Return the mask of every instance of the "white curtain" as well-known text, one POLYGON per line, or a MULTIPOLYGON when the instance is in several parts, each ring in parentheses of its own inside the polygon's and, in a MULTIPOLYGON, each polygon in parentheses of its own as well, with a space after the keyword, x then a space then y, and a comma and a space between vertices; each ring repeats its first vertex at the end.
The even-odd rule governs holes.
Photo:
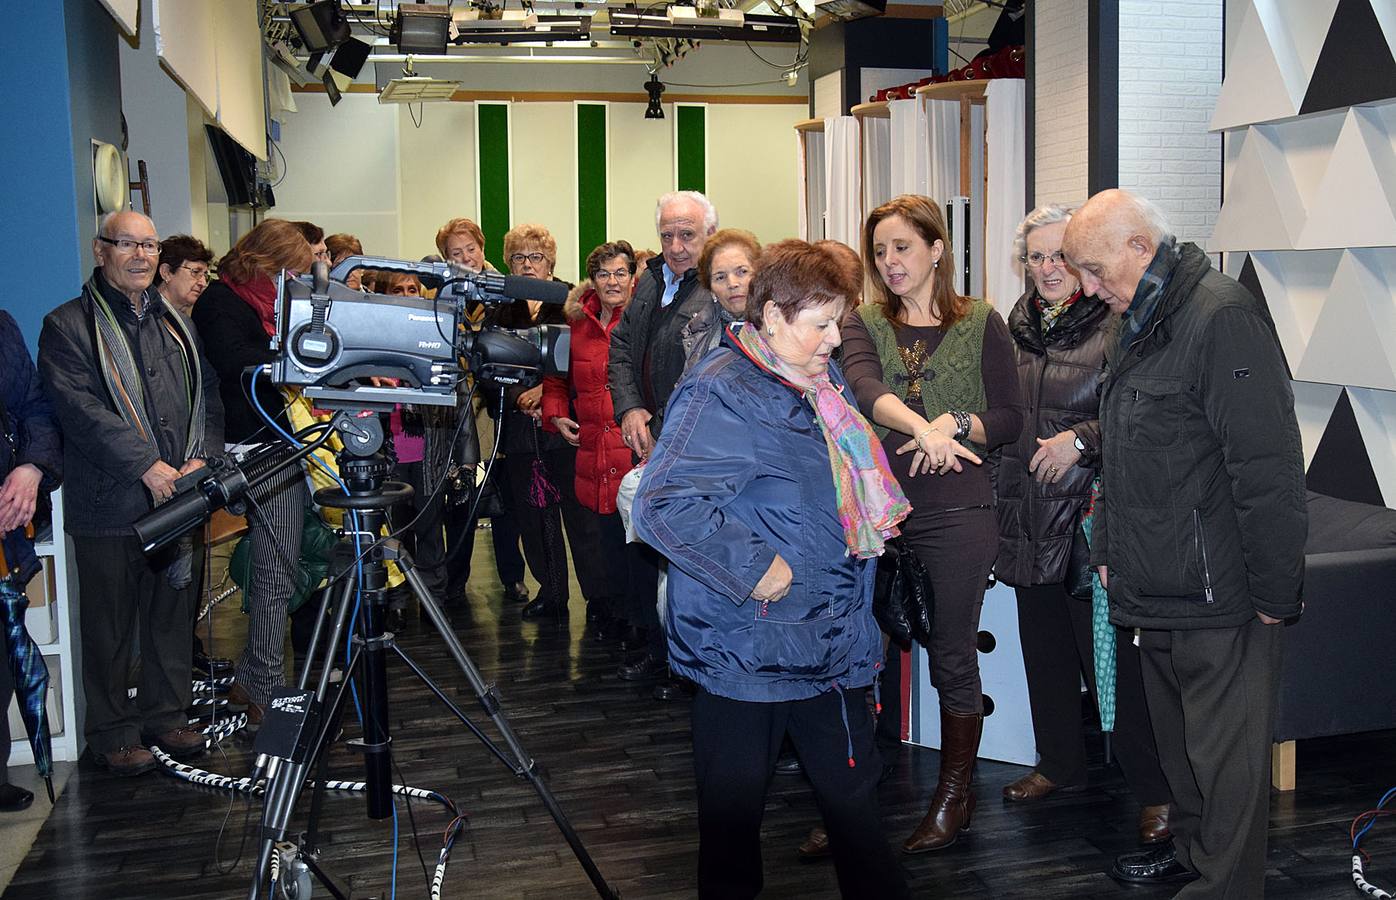
POLYGON ((865 215, 894 196, 891 191, 890 150, 891 140, 890 119, 881 117, 866 117, 861 120, 862 137, 863 206, 865 215))
POLYGON ((803 220, 804 240, 812 242, 825 238, 825 216, 827 208, 826 191, 826 135, 821 131, 804 131, 805 205, 803 220))
POLYGON ((915 98, 889 101, 890 123, 890 191, 893 197, 903 194, 927 194, 929 161, 927 151, 927 125, 921 100, 915 98))
POLYGON ((960 105, 958 100, 930 100, 923 103, 928 126, 927 154, 929 166, 928 184, 930 196, 943 206, 952 198, 960 194, 960 105))
POLYGON ((1021 79, 994 79, 989 82, 986 93, 987 115, 988 194, 985 205, 986 264, 985 295, 1005 317, 1024 290, 1023 272, 1014 255, 1013 240, 1015 231, 1025 212, 1025 181, 1024 160, 1025 138, 1025 86, 1021 79))
POLYGON ((807 164, 806 133, 797 131, 796 136, 797 162, 799 174, 797 196, 798 234, 799 240, 810 241, 808 230, 808 183, 809 173, 807 164))
POLYGON ((862 218, 862 180, 861 141, 858 121, 850 116, 825 118, 826 179, 825 190, 827 209, 824 236, 857 248, 862 218))

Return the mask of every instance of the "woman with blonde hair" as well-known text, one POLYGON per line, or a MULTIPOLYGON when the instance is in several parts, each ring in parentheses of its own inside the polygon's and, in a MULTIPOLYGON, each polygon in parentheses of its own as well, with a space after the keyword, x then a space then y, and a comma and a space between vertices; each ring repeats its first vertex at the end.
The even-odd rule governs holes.
MULTIPOLYGON (((296 223, 268 218, 241 237, 219 264, 218 277, 202 294, 192 313, 209 359, 220 378, 220 392, 225 411, 225 438, 233 449, 251 448, 275 438, 249 397, 285 429, 291 429, 285 398, 264 376, 251 383, 246 370, 265 365, 277 358, 269 343, 275 332, 276 279, 284 271, 295 274, 309 270, 313 259, 311 246, 296 223)), ((249 625, 247 643, 235 669, 235 682, 229 693, 230 704, 246 705, 250 728, 258 728, 273 689, 285 684, 284 646, 288 604, 298 585, 294 565, 299 556, 307 494, 301 471, 294 467, 250 494, 248 521, 252 553, 252 578, 248 593, 249 625)))
MULTIPOLYGON (((1024 421, 1011 337, 1002 318, 988 303, 958 294, 951 283, 949 234, 938 203, 924 196, 902 195, 872 211, 863 227, 864 258, 871 271, 872 297, 843 322, 844 369, 862 412, 871 419, 914 510, 903 525, 903 536, 925 566, 934 586, 934 626, 928 654, 931 682, 938 692, 941 724, 941 762, 939 782, 925 818, 902 847, 910 854, 950 847, 970 821, 976 805, 971 783, 982 727, 984 706, 977 659, 977 631, 987 579, 999 545, 990 467, 983 464, 991 451, 1017 438, 1024 421)), ((888 654, 888 684, 898 685, 899 652, 888 654)), ((895 702, 895 690, 883 695, 895 702)))

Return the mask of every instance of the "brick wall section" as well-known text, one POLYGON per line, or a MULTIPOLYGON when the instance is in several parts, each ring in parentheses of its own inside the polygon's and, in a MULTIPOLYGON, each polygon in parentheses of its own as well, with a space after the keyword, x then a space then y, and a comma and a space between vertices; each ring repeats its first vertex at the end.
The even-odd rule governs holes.
POLYGON ((1082 0, 1035 0, 1036 41, 1033 49, 1035 72, 1035 175, 1034 196, 1037 204, 1059 203, 1073 207, 1085 201, 1088 190, 1088 36, 1087 3, 1082 0))
MULTIPOLYGON (((1181 239, 1203 244, 1210 237, 1221 203, 1221 136, 1206 132, 1222 79, 1223 0, 1121 0, 1119 7, 1119 186, 1149 197, 1165 211, 1181 239)), ((1038 13, 1039 35, 1045 17, 1038 13)), ((1045 107, 1038 103, 1039 124, 1045 107)))

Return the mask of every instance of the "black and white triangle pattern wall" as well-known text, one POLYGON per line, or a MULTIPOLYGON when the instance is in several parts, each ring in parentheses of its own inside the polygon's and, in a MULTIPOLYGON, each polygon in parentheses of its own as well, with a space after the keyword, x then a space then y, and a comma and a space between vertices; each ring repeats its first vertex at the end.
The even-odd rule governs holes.
POLYGON ((1391 0, 1311 0, 1300 4, 1248 0, 1228 5, 1229 32, 1226 72, 1210 127, 1224 133, 1224 200, 1208 249, 1224 253, 1224 267, 1266 302, 1291 372, 1311 489, 1332 495, 1396 507, 1396 3, 1391 0))

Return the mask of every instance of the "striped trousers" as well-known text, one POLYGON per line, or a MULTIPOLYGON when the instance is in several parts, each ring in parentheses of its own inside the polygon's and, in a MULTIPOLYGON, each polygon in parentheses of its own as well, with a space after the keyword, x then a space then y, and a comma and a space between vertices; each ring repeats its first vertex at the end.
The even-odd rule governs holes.
POLYGON ((286 684, 284 650, 289 600, 294 593, 308 493, 303 472, 299 467, 291 467, 276 478, 249 493, 248 514, 252 575, 248 593, 248 635, 246 645, 236 665, 235 678, 255 703, 264 705, 269 701, 271 689, 286 684))

